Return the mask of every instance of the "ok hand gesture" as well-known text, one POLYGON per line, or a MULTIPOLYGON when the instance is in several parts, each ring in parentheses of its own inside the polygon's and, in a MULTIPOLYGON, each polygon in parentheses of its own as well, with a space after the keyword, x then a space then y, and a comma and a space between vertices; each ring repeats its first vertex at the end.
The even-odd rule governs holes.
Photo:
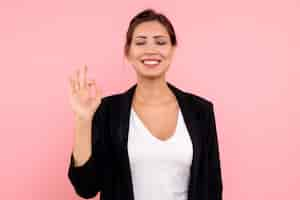
POLYGON ((97 88, 95 80, 87 80, 87 66, 85 65, 83 70, 77 69, 75 73, 69 77, 70 86, 69 99, 71 106, 71 108, 75 116, 75 118, 81 120, 91 122, 94 114, 98 106, 100 105, 102 97, 98 88, 97 88), (95 92, 95 96, 93 98, 91 95, 92 89, 94 88, 95 92))

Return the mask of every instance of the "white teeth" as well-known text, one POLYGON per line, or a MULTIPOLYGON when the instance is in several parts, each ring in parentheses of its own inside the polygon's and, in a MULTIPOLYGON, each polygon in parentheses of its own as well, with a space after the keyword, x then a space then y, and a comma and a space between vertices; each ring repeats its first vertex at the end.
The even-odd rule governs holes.
POLYGON ((158 61, 143 61, 144 64, 151 64, 149 65, 153 64, 151 65, 157 64, 160 62, 158 61))

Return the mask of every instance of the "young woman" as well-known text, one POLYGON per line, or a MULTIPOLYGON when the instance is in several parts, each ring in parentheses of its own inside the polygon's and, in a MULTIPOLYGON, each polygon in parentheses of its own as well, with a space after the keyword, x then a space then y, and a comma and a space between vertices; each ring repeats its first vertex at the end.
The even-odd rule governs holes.
POLYGON ((213 106, 212 102, 194 94, 181 90, 166 80, 166 72, 170 66, 177 43, 173 27, 167 17, 151 9, 147 9, 136 15, 129 24, 124 51, 125 56, 135 69, 138 82, 122 93, 103 97, 94 80, 87 80, 87 67, 85 66, 82 75, 79 69, 70 79, 70 103, 75 116, 75 136, 73 150, 70 161, 68 176, 77 194, 84 198, 91 198, 101 191, 101 200, 221 200, 223 191, 217 134, 213 106), (96 96, 88 98, 91 88, 95 88, 96 96))

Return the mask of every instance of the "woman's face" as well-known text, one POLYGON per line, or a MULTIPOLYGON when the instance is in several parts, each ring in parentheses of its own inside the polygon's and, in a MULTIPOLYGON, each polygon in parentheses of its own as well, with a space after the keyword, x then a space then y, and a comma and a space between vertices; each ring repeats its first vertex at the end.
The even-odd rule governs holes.
POLYGON ((147 22, 144 22, 138 25, 135 29, 133 33, 133 37, 130 46, 128 56, 126 57, 131 64, 135 69, 138 76, 145 78, 151 78, 151 79, 159 77, 164 76, 170 65, 175 48, 171 43, 169 35, 167 31, 163 25, 156 21, 151 21, 147 22))

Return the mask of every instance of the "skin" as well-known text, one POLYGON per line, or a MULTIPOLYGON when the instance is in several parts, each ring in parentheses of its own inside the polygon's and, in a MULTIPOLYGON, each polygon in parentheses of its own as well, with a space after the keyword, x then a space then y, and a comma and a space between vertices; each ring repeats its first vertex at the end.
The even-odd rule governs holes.
POLYGON ((176 47, 172 45, 168 32, 163 25, 156 21, 151 21, 149 22, 144 22, 140 24, 134 29, 132 41, 128 55, 125 55, 126 59, 133 67, 137 76, 137 87, 133 99, 133 103, 132 105, 134 110, 151 134, 158 139, 165 141, 172 137, 176 127, 179 107, 178 106, 176 98, 172 92, 168 87, 166 83, 166 73, 170 66, 176 47), (162 61, 158 67, 152 68, 143 65, 141 58, 150 57, 160 58, 162 61), (154 37, 158 35, 162 37, 154 37), (139 37, 144 35, 144 38, 139 37))

